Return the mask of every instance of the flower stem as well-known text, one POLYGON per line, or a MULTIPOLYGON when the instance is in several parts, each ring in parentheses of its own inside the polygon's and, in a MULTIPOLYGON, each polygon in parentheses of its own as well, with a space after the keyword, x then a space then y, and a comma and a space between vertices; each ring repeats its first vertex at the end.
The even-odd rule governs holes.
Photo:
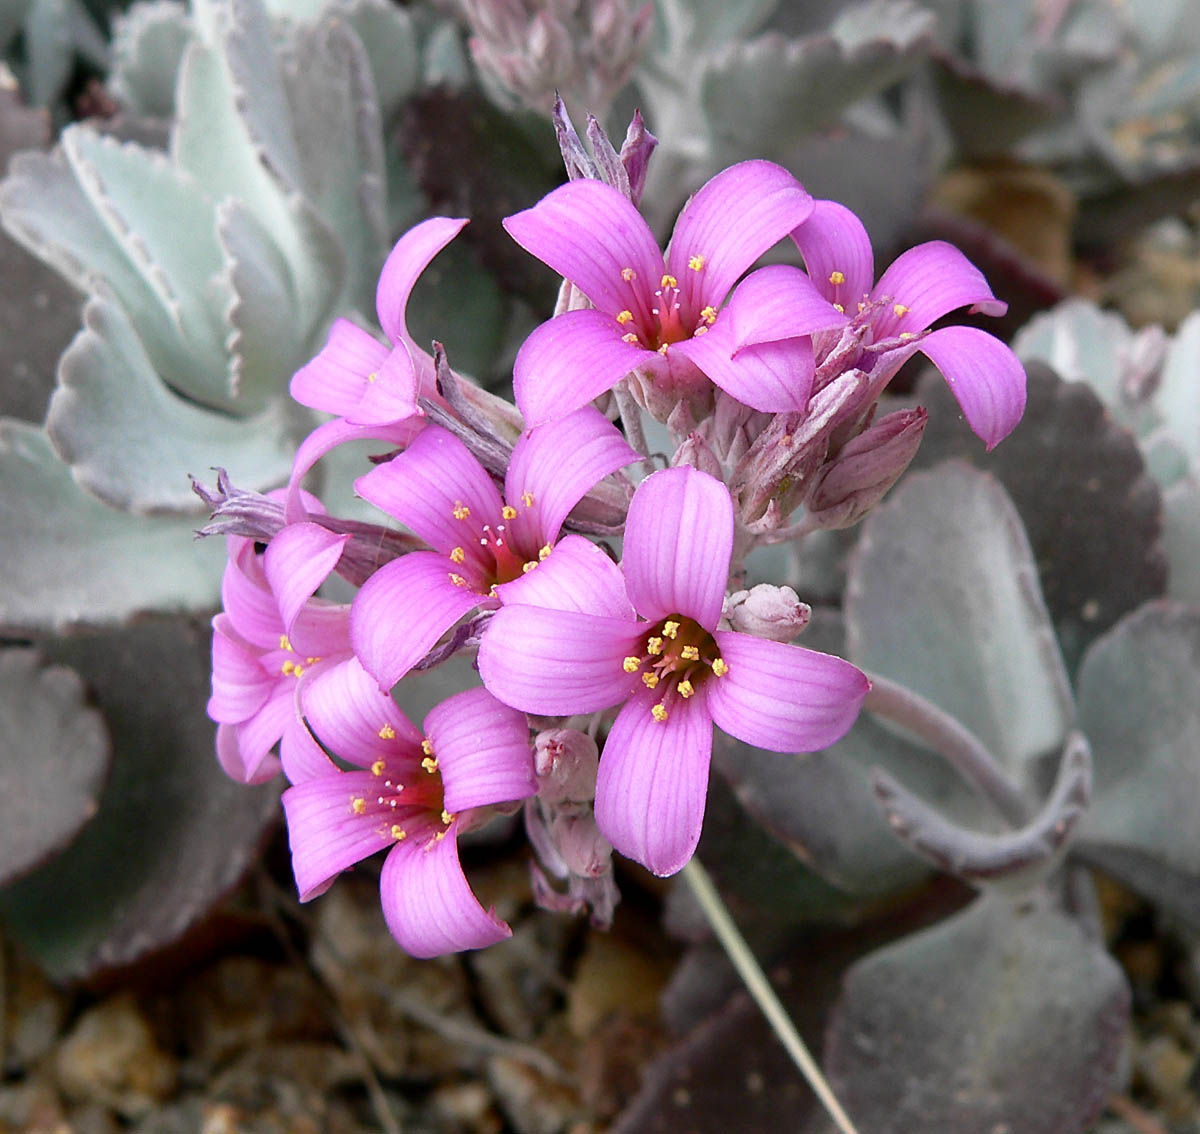
POLYGON ((693 857, 683 869, 682 873, 734 967, 781 1043, 843 1134, 858 1134, 842 1108, 724 904, 709 876, 697 858, 693 857))

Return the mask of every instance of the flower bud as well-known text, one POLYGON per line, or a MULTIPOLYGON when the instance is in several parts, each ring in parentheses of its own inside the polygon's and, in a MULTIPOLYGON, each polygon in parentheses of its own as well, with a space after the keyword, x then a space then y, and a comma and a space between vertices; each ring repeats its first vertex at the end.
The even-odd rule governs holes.
POLYGON ((538 798, 550 806, 566 802, 590 801, 594 796, 599 757, 596 743, 584 733, 573 729, 558 728, 546 730, 538 734, 534 744, 535 770, 539 785, 538 798))
POLYGON ((611 869, 612 846, 599 830, 590 809, 577 815, 566 811, 556 815, 551 824, 551 836, 555 847, 571 874, 584 878, 597 878, 611 869))
POLYGON ((811 617, 811 607, 799 600, 793 589, 764 583, 728 596, 725 602, 724 614, 734 630, 778 642, 790 642, 804 629, 811 617))
POLYGON ((692 431, 678 448, 671 462, 672 466, 691 466, 709 474, 719 480, 723 480, 724 473, 720 462, 705 439, 697 431, 692 431))

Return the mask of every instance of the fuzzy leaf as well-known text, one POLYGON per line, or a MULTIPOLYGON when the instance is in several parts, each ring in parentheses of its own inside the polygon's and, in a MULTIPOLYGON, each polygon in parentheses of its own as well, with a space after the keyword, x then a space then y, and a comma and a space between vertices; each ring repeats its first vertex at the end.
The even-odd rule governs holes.
POLYGON ((830 1023, 824 1062, 831 1084, 859 1128, 877 1134, 995 1134, 999 1129, 1030 1134, 1081 1134, 1099 1114, 1117 1081, 1129 1009, 1129 991, 1118 965, 1074 923, 1041 898, 1013 900, 987 896, 946 922, 880 950, 855 964, 845 978, 842 997, 830 1023))
POLYGON ((972 731, 1016 778, 1029 780, 1031 761, 1062 744, 1074 714, 1070 690, 1042 597, 1029 545, 1014 506, 996 481, 961 462, 946 462, 934 470, 909 475, 866 522, 849 571, 846 605, 849 656, 856 664, 905 685, 952 715, 972 731))
POLYGON ((183 621, 150 622, 100 637, 60 639, 46 648, 53 660, 73 665, 89 684, 111 730, 114 751, 113 772, 97 815, 65 854, 4 892, 0 905, 8 929, 57 981, 84 979, 130 964, 174 942, 199 921, 236 882, 256 856, 266 830, 277 814, 276 788, 239 786, 222 775, 213 752, 213 727, 203 711, 209 689, 209 632, 183 621))
POLYGON ((72 670, 59 666, 44 668, 35 649, 0 649, 0 888, 24 874, 68 844, 95 812, 112 755, 102 715, 86 704, 82 683, 72 670))
POLYGON ((82 486, 116 508, 140 512, 193 510, 197 506, 187 476, 215 466, 228 467, 246 487, 262 488, 287 481, 296 443, 288 428, 287 408, 280 398, 254 419, 232 419, 189 403, 165 388, 126 316, 113 301, 95 297, 85 308, 85 326, 61 360, 58 388, 53 395, 47 417, 47 432, 82 486))
POLYGON ((77 625, 112 625, 141 612, 207 609, 218 603, 220 577, 225 557, 221 540, 194 541, 195 517, 137 517, 113 510, 82 490, 56 455, 42 429, 15 421, 0 421, 0 529, 6 534, 0 541, 0 629, 11 635, 33 631, 60 630, 77 625))
POLYGON ((113 62, 108 84, 114 96, 134 113, 168 119, 173 115, 176 80, 183 54, 194 33, 186 5, 176 0, 141 0, 115 18, 112 43, 113 62))

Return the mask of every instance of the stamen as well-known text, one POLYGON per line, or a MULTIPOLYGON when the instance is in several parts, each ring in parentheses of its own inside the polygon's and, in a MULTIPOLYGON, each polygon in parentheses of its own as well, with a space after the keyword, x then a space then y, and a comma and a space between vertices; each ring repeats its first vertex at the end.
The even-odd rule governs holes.
POLYGON ((428 756, 422 760, 421 765, 422 767, 427 773, 432 774, 438 770, 438 762, 436 758, 428 756))
POLYGON ((670 344, 664 343, 658 348, 658 353, 664 357, 666 357, 668 350, 668 345, 670 344))
POLYGON ((664 703, 660 702, 651 707, 651 713, 655 721, 659 723, 663 723, 667 720, 669 715, 664 703))
POLYGON ((535 569, 539 565, 537 560, 528 560, 521 566, 522 573, 526 574, 535 569))
POLYGON ((624 672, 631 674, 637 672, 640 667, 640 659, 633 656, 627 656, 623 661, 622 665, 624 672))
POLYGON ((279 648, 291 652, 293 648, 287 635, 284 634, 279 637, 279 648))
POLYGON ((455 820, 455 815, 449 812, 444 808, 441 813, 441 820, 447 827, 455 820))
POLYGON ((835 302, 832 306, 840 313, 845 313, 845 309, 844 305, 835 302))
POLYGON ((893 307, 894 314, 899 317, 902 317, 908 313, 912 309, 904 304, 896 303, 893 307))
POLYGON ((319 657, 310 656, 305 659, 305 665, 311 665, 315 664, 322 659, 319 657))
POLYGON ((715 676, 719 678, 724 676, 729 672, 729 668, 727 664, 721 657, 718 657, 711 662, 712 670, 715 676))
POLYGON ((632 344, 635 344, 640 342, 639 336, 633 332, 629 332, 621 336, 622 341, 632 344))
POLYGON ((467 587, 467 582, 463 576, 455 573, 449 573, 448 577, 452 584, 458 587, 467 587))
POLYGON ((693 333, 693 337, 697 337, 707 333, 709 329, 708 326, 702 324, 697 327, 693 333))
POLYGON ((452 510, 453 517, 457 520, 464 520, 470 515, 470 511, 468 507, 459 501, 456 501, 454 508, 452 510))
POLYGON ((632 322, 634 317, 632 311, 625 309, 617 313, 616 320, 619 324, 624 325, 632 322))
POLYGON ((366 811, 366 801, 364 797, 353 797, 351 801, 351 809, 354 814, 361 815, 366 811))
POLYGON ((846 278, 843 272, 839 270, 834 270, 828 276, 830 284, 837 286, 845 283, 846 278))
POLYGON ((664 274, 661 279, 660 284, 660 288, 678 288, 678 283, 677 278, 669 274, 664 274))
POLYGON ((711 305, 707 305, 700 311, 700 317, 706 324, 711 325, 715 322, 717 315, 716 309, 711 305))
POLYGON ((704 267, 705 259, 703 255, 692 255, 688 261, 688 268, 694 271, 699 271, 704 267))
POLYGON ((677 684, 677 689, 681 697, 685 699, 690 698, 695 692, 694 687, 690 681, 685 679, 677 684))
POLYGON ((385 723, 379 730, 378 735, 381 739, 388 740, 395 738, 396 735, 394 727, 389 723, 385 723))
POLYGON ((652 689, 656 687, 660 679, 658 674, 653 672, 648 672, 643 674, 641 679, 646 687, 652 689))
POLYGON ((532 508, 534 501, 534 495, 527 491, 522 494, 521 498, 523 505, 527 508, 532 508))
POLYGON ((453 548, 449 555, 450 560, 458 565, 465 561, 465 551, 462 546, 458 546, 453 548))
POLYGON ((680 627, 680 622, 668 620, 663 623, 662 632, 663 636, 671 639, 675 639, 680 627))
POLYGON ((367 375, 367 380, 368 384, 373 384, 377 380, 378 376, 378 372, 372 372, 367 375))
POLYGON ((391 837, 397 841, 401 841, 407 838, 407 831, 397 824, 393 824, 390 829, 391 837))
POLYGON ((427 756, 433 756, 433 748, 431 742, 427 739, 422 739, 421 746, 422 752, 427 756))
POLYGON ((901 332, 899 336, 898 336, 901 341, 907 341, 917 337, 915 333, 911 332, 901 332))
POLYGON ((501 515, 504 520, 514 520, 517 516, 517 510, 513 507, 509 505, 502 506, 501 515))
POLYGON ((295 667, 295 663, 290 660, 283 661, 281 668, 281 673, 284 675, 291 675, 295 667))
POLYGON ((540 548, 538 554, 539 561, 543 561, 551 555, 552 551, 552 547, 548 544, 540 548))
POLYGON ((304 667, 300 665, 296 665, 293 670, 293 676, 298 678, 302 675, 304 671, 304 667))
POLYGON ((697 646, 693 645, 686 645, 680 650, 680 655, 683 660, 691 661, 695 661, 699 659, 699 651, 697 646))
POLYGON ((631 282, 637 278, 636 272, 630 267, 626 267, 621 270, 621 278, 626 282, 631 282))
POLYGON ((647 640, 646 647, 647 652, 652 655, 658 655, 662 653, 663 647, 663 641, 661 637, 652 637, 647 640))
POLYGON ((371 766, 371 771, 374 776, 378 777, 382 775, 386 769, 386 762, 382 759, 377 759, 371 766))

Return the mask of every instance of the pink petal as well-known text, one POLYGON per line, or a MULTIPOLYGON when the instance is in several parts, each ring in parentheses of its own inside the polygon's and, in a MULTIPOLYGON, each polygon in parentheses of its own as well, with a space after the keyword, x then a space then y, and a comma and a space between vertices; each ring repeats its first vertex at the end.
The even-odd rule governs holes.
POLYGON ((959 403, 971 428, 991 449, 1013 430, 1023 416, 1026 400, 1026 375, 1022 364, 1012 350, 992 335, 976 328, 953 326, 937 330, 920 340, 918 347, 942 373, 959 403))
POLYGON ((280 762, 283 771, 290 783, 294 784, 334 773, 339 770, 312 735, 302 719, 294 718, 286 726, 280 742, 280 762))
POLYGON ((849 209, 835 201, 817 200, 812 215, 791 234, 803 257, 809 274, 818 291, 831 303, 838 303, 853 316, 858 304, 870 293, 874 278, 873 250, 867 232, 858 217, 849 209))
POLYGON ((370 798, 377 794, 376 778, 366 771, 340 772, 306 780, 283 791, 282 801, 287 821, 293 868, 301 901, 307 901, 322 891, 337 874, 394 842, 386 824, 381 823, 377 814, 357 814, 353 800, 370 798))
POLYGON ((731 334, 718 321, 711 332, 673 345, 670 354, 687 357, 715 384, 743 404, 764 412, 802 411, 807 407, 812 388, 815 366, 812 342, 809 337, 788 339, 745 347, 735 352, 731 334))
POLYGON ((490 910, 485 911, 473 894, 461 868, 453 826, 445 838, 436 840, 411 837, 396 844, 385 860, 380 880, 383 911, 389 930, 403 949, 415 957, 426 958, 468 949, 482 948, 511 936, 511 929, 490 910))
POLYGON ((700 836, 705 805, 712 743, 712 722, 704 704, 703 689, 688 701, 678 700, 663 723, 655 719, 650 710, 659 698, 653 691, 641 690, 620 710, 602 750, 596 789, 595 814, 597 825, 616 850, 661 876, 673 875, 691 859, 700 836))
POLYGON ((396 756, 418 761, 422 734, 403 713, 389 694, 384 692, 356 658, 352 658, 341 664, 325 668, 304 685, 301 695, 302 706, 310 727, 325 745, 340 758, 364 768, 380 757, 396 756))
POLYGON ((278 677, 264 670, 259 655, 247 647, 234 631, 228 615, 220 613, 213 621, 212 668, 212 693, 207 708, 208 715, 216 722, 234 724, 246 720, 261 708, 273 690, 278 677))
POLYGON ((846 315, 838 311, 824 298, 806 274, 788 265, 771 265, 752 273, 735 289, 724 311, 718 316, 717 326, 727 319, 733 323, 733 339, 738 349, 757 344, 811 335, 816 332, 843 326, 849 320, 846 315))
POLYGON ((303 405, 339 416, 350 414, 356 409, 368 384, 368 375, 377 371, 389 354, 389 348, 378 342, 371 334, 344 318, 338 318, 333 323, 325 345, 319 353, 292 377, 289 390, 292 398, 303 405))
POLYGON ((333 571, 350 536, 334 533, 315 523, 288 524, 273 537, 264 555, 263 563, 265 574, 277 602, 285 633, 289 634, 301 609, 333 571))
POLYGON ((368 426, 396 424, 421 415, 417 400, 419 392, 417 373, 407 345, 401 343, 392 350, 366 381, 359 404, 345 418, 353 424, 368 426))
POLYGON ((996 316, 1004 314, 1008 304, 996 300, 982 273, 954 245, 941 241, 931 241, 907 250, 890 265, 871 292, 871 300, 885 300, 891 305, 874 317, 872 324, 876 342, 906 332, 920 332, 949 312, 970 304, 972 311, 996 316))
MULTIPOLYGON (((295 680, 280 681, 269 698, 254 715, 235 726, 238 746, 246 773, 246 782, 262 782, 258 775, 261 765, 271 751, 280 741, 289 724, 299 716, 295 696, 295 680)), ((278 769, 278 762, 272 766, 278 769)))
POLYGON ((534 206, 503 220, 504 227, 516 242, 574 284, 590 299, 597 309, 611 317, 627 309, 647 325, 651 317, 648 299, 659 286, 665 268, 659 245, 639 212, 619 191, 597 180, 578 180, 559 187, 534 206), (627 281, 621 274, 628 269, 633 273, 627 281))
POLYGON ((319 662, 351 652, 349 633, 349 606, 330 602, 322 599, 313 599, 306 603, 297 613, 288 635, 293 652, 297 655, 300 663, 306 669, 319 662))
POLYGON ((376 300, 379 323, 392 344, 412 344, 405 317, 407 303, 417 280, 435 257, 469 222, 465 219, 434 217, 420 223, 409 230, 399 239, 385 262, 378 282, 376 300))
POLYGON ((390 514, 445 556, 460 545, 474 562, 481 562, 478 540, 482 525, 499 522, 502 503, 498 490, 487 473, 462 442, 441 427, 428 425, 403 452, 355 481, 356 490, 366 500, 390 514))
POLYGON ((523 711, 546 715, 566 715, 603 709, 622 701, 634 687, 635 678, 623 670, 623 663, 644 631, 644 624, 588 614, 526 606, 504 606, 490 619, 479 649, 478 668, 486 688, 501 701, 523 711))
POLYGON ((870 683, 855 666, 840 658, 793 645, 774 642, 731 631, 719 631, 713 636, 729 671, 720 677, 710 677, 705 685, 708 709, 715 723, 728 734, 760 748, 784 752, 809 752, 827 747, 842 737, 854 723, 870 683))
POLYGON ((443 779, 445 808, 456 814, 470 808, 523 799, 535 794, 537 787, 528 723, 524 714, 501 703, 485 689, 475 688, 450 697, 431 710, 424 723, 443 779))
POLYGON ((229 724, 220 724, 217 729, 216 748, 218 760, 224 772, 232 779, 239 783, 248 784, 264 783, 273 778, 280 771, 280 760, 272 755, 268 755, 260 759, 254 769, 246 766, 238 736, 238 726, 229 724))
POLYGON ((283 625, 276 601, 268 586, 262 566, 249 540, 239 546, 236 556, 227 563, 222 579, 221 589, 222 605, 232 628, 249 644, 265 650, 278 648, 278 639, 283 630, 283 625))
POLYGON ((691 467, 684 466, 657 471, 640 484, 631 503, 626 524, 623 565, 629 597, 640 615, 652 621, 671 614, 685 615, 710 630, 718 624, 726 591, 734 536, 733 506, 726 486, 709 475, 691 467))
POLYGON ((617 429, 601 413, 590 407, 584 407, 557 420, 528 430, 516 443, 505 479, 505 499, 518 510, 518 518, 510 523, 509 531, 535 548, 554 542, 566 517, 584 495, 603 478, 638 459, 637 455, 617 429), (533 504, 527 507, 523 502, 527 494, 533 504))
POLYGON ((538 326, 524 342, 514 363, 514 396, 528 426, 539 426, 580 408, 611 388, 634 369, 657 357, 655 353, 638 344, 622 341, 622 326, 604 312, 589 309, 566 312, 538 326))
POLYGON ((555 545, 550 556, 535 569, 510 582, 496 587, 496 595, 504 605, 519 604, 565 611, 573 611, 632 621, 636 615, 626 593, 624 575, 603 549, 581 536, 569 535, 555 545))
POLYGON ((387 563, 365 582, 351 605, 350 634, 354 649, 364 668, 383 689, 390 689, 461 618, 480 604, 480 594, 450 582, 452 563, 444 556, 434 552, 414 552, 387 563))
POLYGON ((684 309, 697 314, 706 303, 718 307, 733 284, 768 249, 806 220, 813 208, 813 198, 785 168, 764 160, 752 160, 728 167, 705 184, 685 206, 676 223, 668 256, 668 271, 676 277, 685 298, 684 309), (699 271, 689 266, 695 256, 703 258, 699 271))

